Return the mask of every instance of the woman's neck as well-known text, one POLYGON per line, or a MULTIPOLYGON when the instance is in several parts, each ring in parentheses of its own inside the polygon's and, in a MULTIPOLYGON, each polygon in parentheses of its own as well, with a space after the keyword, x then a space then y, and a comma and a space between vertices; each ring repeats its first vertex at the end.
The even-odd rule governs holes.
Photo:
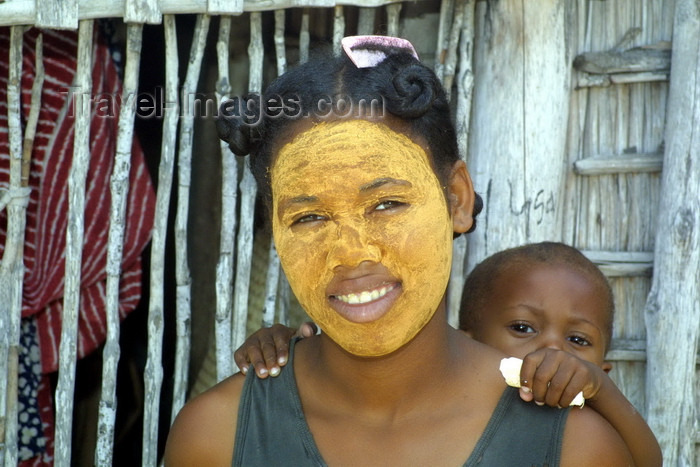
POLYGON ((427 325, 407 344, 389 355, 373 358, 363 358, 349 354, 325 335, 298 346, 295 367, 300 393, 312 394, 318 392, 329 403, 352 410, 362 409, 381 417, 392 416, 415 409, 419 404, 428 404, 434 399, 431 395, 439 394, 448 389, 455 376, 456 370, 464 364, 464 335, 447 324, 439 310, 427 325))

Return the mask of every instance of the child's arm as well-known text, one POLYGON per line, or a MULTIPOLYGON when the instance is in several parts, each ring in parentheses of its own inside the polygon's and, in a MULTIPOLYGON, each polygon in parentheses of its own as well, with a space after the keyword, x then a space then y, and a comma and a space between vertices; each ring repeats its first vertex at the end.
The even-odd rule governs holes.
POLYGON ((551 349, 541 349, 526 356, 521 369, 521 397, 526 401, 534 400, 541 405, 546 404, 552 406, 567 407, 577 393, 583 391, 587 403, 610 423, 621 436, 629 449, 637 467, 658 467, 662 465, 662 459, 660 447, 653 433, 641 416, 602 369, 567 352, 551 349))
POLYGON ((312 323, 303 323, 298 330, 280 324, 276 324, 268 328, 261 328, 250 336, 234 353, 234 361, 242 373, 246 374, 249 368, 249 364, 252 364, 259 378, 266 378, 268 374, 274 377, 280 373, 280 367, 287 363, 288 357, 289 341, 294 337, 310 337, 316 333, 316 326, 312 323))

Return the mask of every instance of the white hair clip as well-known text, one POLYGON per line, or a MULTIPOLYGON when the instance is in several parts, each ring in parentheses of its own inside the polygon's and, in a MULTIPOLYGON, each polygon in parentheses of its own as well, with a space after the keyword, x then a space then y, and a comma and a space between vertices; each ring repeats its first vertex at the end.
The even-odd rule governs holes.
POLYGON ((368 68, 376 66, 384 60, 387 56, 386 49, 390 48, 395 49, 400 49, 411 54, 417 59, 419 59, 418 55, 410 41, 397 37, 373 35, 366 35, 362 36, 351 36, 345 37, 340 41, 345 52, 357 68, 368 68))

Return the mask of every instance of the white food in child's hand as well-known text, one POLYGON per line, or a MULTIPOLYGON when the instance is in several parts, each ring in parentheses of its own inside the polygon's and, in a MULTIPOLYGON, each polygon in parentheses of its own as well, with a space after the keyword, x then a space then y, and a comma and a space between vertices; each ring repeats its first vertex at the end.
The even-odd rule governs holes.
MULTIPOLYGON (((508 386, 519 388, 521 387, 520 380, 520 373, 523 360, 513 357, 502 359, 499 368, 508 386)), ((582 392, 579 392, 570 404, 570 406, 576 406, 583 407, 585 400, 582 392)))

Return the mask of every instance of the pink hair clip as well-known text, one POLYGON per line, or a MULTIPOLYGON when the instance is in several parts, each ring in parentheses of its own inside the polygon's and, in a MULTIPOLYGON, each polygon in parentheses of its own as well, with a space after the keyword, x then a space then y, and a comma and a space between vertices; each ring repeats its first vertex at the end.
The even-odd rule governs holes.
POLYGON ((386 48, 400 49, 411 54, 417 59, 419 59, 418 55, 410 41, 397 37, 373 35, 366 35, 362 36, 351 36, 345 37, 340 41, 345 52, 354 64, 359 68, 368 68, 376 66, 383 61, 387 57, 386 48))

